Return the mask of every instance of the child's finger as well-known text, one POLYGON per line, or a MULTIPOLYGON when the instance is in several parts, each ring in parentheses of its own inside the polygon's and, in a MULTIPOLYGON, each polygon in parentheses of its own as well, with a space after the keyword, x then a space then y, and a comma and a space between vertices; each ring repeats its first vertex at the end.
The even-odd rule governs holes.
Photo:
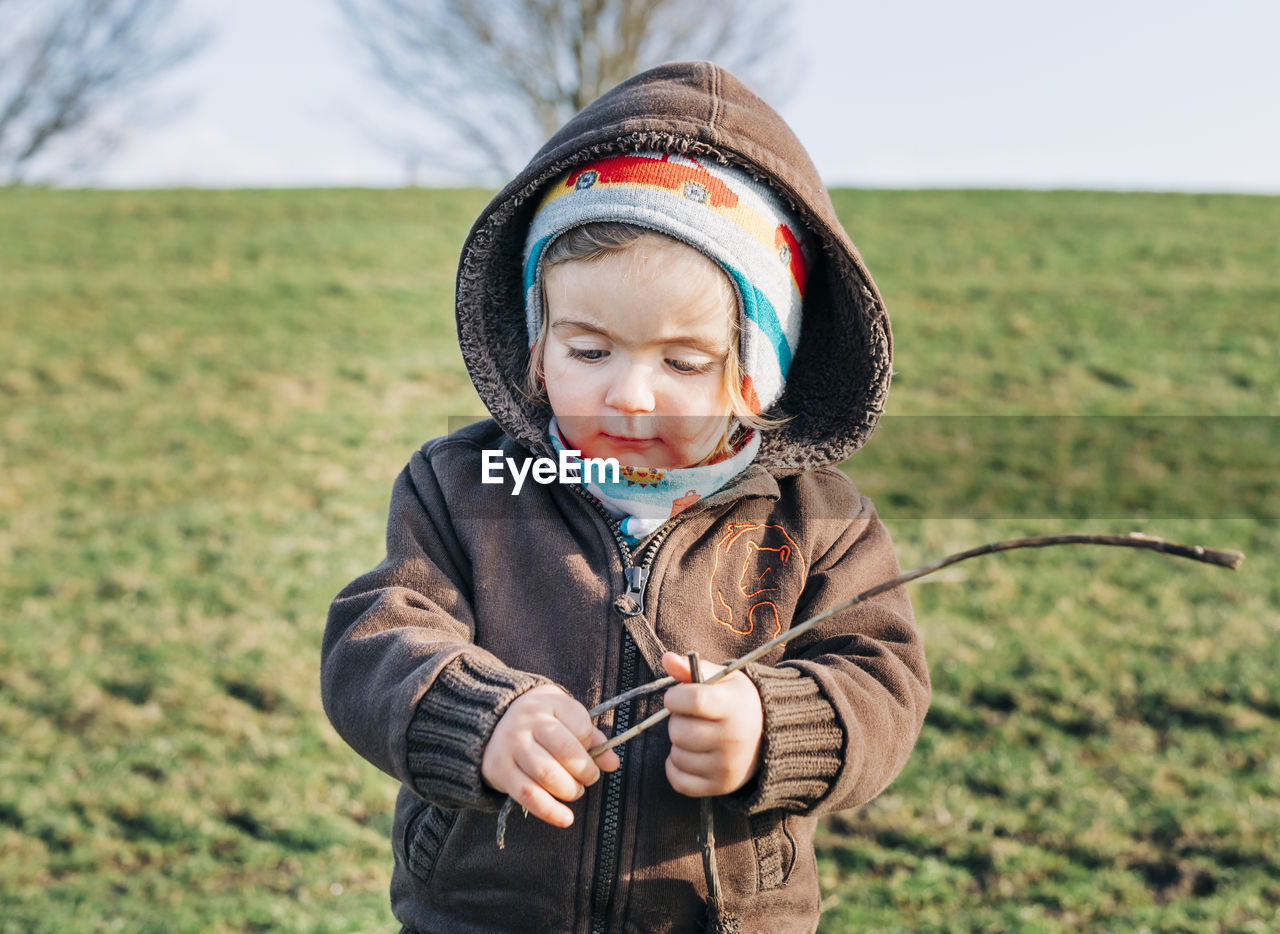
MULTIPOLYGON (((688 658, 667 651, 662 657, 662 664, 667 673, 683 683, 667 690, 664 696, 664 704, 672 713, 708 719, 721 719, 725 714, 719 692, 690 683, 691 675, 688 658)), ((703 678, 722 667, 703 662, 700 667, 703 678)))
POLYGON ((700 773, 699 769, 705 757, 679 754, 679 750, 673 750, 665 762, 665 772, 670 785, 677 793, 692 797, 705 797, 720 793, 722 789, 717 785, 713 775, 705 775, 700 773))
POLYGON ((677 714, 671 717, 668 724, 668 735, 673 746, 691 752, 712 752, 722 748, 724 741, 724 732, 715 721, 677 714))
POLYGON ((538 723, 533 730, 534 740, 562 766, 565 771, 581 786, 593 784, 600 777, 600 771, 583 742, 558 721, 538 723))
MULTIPOLYGON (((725 720, 734 715, 737 704, 734 680, 746 678, 741 672, 735 672, 713 685, 691 684, 688 659, 673 653, 665 653, 662 660, 664 667, 670 675, 683 682, 667 690, 665 696, 665 705, 672 713, 712 720, 725 720)), ((702 661, 700 668, 704 680, 725 667, 702 661)))
POLYGON ((596 728, 585 707, 575 699, 566 694, 561 694, 553 700, 553 716, 565 726, 584 748, 588 746, 596 728))
MULTIPOLYGON (((690 668, 687 657, 671 652, 665 652, 661 658, 661 664, 668 675, 683 683, 688 683, 692 680, 690 668)), ((700 665, 700 669, 704 666, 700 665)))
POLYGON ((678 772, 691 779, 714 781, 724 778, 727 771, 724 757, 711 753, 691 751, 674 746, 669 755, 670 762, 678 772))
MULTIPOLYGON (((569 729, 585 750, 604 743, 606 738, 602 731, 595 725, 585 707, 567 694, 556 700, 555 717, 569 729)), ((611 772, 620 767, 621 761, 617 754, 610 749, 595 757, 594 764, 601 771, 611 772)), ((594 778, 584 784, 590 784, 594 778)))
POLYGON ((536 780, 517 769, 515 776, 506 789, 506 793, 525 810, 534 816, 553 826, 564 828, 571 826, 573 822, 573 814, 571 810, 551 796, 536 780))
MULTIPOLYGON (((602 731, 594 724, 586 708, 572 697, 564 695, 556 700, 555 717, 568 728, 584 749, 590 749, 605 742, 606 738, 602 731)), ((595 758, 595 765, 602 771, 610 772, 616 770, 621 764, 618 755, 611 750, 607 750, 595 758)))
MULTIPOLYGON (((661 662, 667 674, 684 683, 690 683, 692 680, 688 657, 672 652, 665 652, 661 658, 661 662)), ((701 680, 706 680, 727 666, 709 662, 705 660, 700 660, 699 665, 701 680)))
POLYGON ((539 743, 536 742, 528 747, 522 747, 516 750, 514 761, 524 778, 530 779, 549 794, 563 801, 573 801, 580 797, 584 790, 583 786, 565 767, 557 758, 539 743))
POLYGON ((722 721, 731 719, 740 714, 744 698, 742 686, 734 680, 740 678, 749 684, 744 676, 738 672, 713 685, 691 684, 679 684, 667 690, 664 696, 664 704, 673 714, 699 718, 705 720, 722 721))
MULTIPOLYGON (((611 749, 603 752, 596 756, 595 761, 599 769, 604 772, 613 772, 621 766, 621 760, 615 751, 611 749)), ((606 743, 607 738, 601 730, 596 728, 588 746, 593 747, 606 743)))

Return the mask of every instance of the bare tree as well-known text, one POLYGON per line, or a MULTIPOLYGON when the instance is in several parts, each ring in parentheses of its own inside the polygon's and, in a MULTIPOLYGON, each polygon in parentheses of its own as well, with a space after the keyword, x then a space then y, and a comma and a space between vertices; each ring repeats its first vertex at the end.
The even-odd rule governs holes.
POLYGON ((152 79, 189 58, 207 42, 205 32, 174 32, 169 21, 179 0, 0 0, 0 183, 26 181, 38 160, 48 165, 59 158, 66 162, 83 155, 86 147, 108 148, 119 138, 122 128, 111 117, 152 79))
POLYGON ((430 114, 448 134, 417 145, 440 167, 453 172, 474 168, 478 154, 488 166, 508 176, 560 125, 610 87, 645 68, 679 58, 713 59, 729 67, 775 101, 786 90, 795 71, 784 68, 787 16, 781 0, 705 0, 692 6, 687 0, 335 0, 379 80, 401 98, 430 114))

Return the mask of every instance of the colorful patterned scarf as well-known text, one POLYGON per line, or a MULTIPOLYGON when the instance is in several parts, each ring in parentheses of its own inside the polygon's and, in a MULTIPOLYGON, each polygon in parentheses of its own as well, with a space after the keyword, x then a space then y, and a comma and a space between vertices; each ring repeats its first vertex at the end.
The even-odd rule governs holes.
MULTIPOLYGON (((621 465, 617 483, 607 479, 603 482, 593 473, 590 483, 582 484, 618 523, 629 544, 633 546, 658 528, 669 519, 701 498, 715 491, 750 465, 760 448, 760 434, 753 430, 743 445, 731 457, 715 463, 685 468, 658 468, 621 465)), ((550 440, 558 455, 567 448, 553 416, 549 428, 550 440)))

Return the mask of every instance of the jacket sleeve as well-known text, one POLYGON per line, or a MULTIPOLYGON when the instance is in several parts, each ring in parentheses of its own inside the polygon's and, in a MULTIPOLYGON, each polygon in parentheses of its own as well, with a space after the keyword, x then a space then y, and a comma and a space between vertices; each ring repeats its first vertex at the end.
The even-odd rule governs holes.
MULTIPOLYGON (((848 608, 786 645, 783 659, 774 666, 753 664, 745 669, 761 695, 765 722, 760 766, 755 779, 725 802, 751 814, 778 808, 791 812, 817 813, 859 806, 877 796, 901 770, 917 740, 930 699, 930 685, 923 650, 904 586, 848 608)), ((797 624, 901 573, 889 536, 868 498, 857 497, 856 517, 823 555, 815 557, 792 623, 797 624)))
POLYGON ((504 799, 482 782, 480 759, 495 725, 515 697, 549 679, 508 668, 497 657, 475 645, 469 563, 450 522, 446 499, 431 468, 429 447, 415 456, 396 481, 391 500, 386 539, 386 557, 375 569, 344 587, 330 607, 322 649, 321 684, 325 711, 336 730, 359 754, 440 806, 497 809, 504 799))

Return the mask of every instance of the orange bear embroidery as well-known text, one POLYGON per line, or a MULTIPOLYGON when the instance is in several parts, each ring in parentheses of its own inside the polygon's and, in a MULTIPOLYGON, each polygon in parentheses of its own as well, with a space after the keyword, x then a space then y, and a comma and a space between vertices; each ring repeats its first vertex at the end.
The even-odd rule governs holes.
POLYGON ((732 523, 716 547, 715 559, 709 584, 710 605, 714 621, 740 635, 751 635, 759 621, 772 628, 772 638, 781 632, 781 623, 775 601, 788 580, 802 583, 805 577, 804 560, 796 544, 781 526, 758 523, 732 523), (738 618, 734 606, 742 606, 744 596, 748 609, 738 618))

